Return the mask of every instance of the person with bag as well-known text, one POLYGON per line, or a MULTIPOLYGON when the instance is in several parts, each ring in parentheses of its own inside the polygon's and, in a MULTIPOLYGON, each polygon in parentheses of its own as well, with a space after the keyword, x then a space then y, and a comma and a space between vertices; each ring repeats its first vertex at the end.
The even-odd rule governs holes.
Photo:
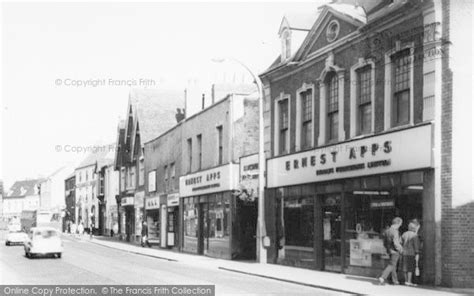
POLYGON ((415 286, 412 280, 414 272, 417 275, 417 269, 419 275, 419 266, 418 268, 420 245, 420 240, 418 235, 418 231, 420 226, 418 220, 415 219, 409 222, 408 231, 404 232, 402 236, 402 242, 404 251, 402 259, 402 263, 403 269, 405 276, 405 285, 410 286, 415 286))
POLYGON ((384 270, 382 274, 378 279, 381 285, 385 284, 386 281, 389 275, 391 275, 393 284, 398 285, 399 283, 397 275, 397 264, 401 255, 403 252, 403 247, 402 247, 399 233, 399 229, 403 222, 403 220, 399 217, 395 217, 392 221, 392 225, 384 233, 384 244, 390 257, 390 261, 384 270))

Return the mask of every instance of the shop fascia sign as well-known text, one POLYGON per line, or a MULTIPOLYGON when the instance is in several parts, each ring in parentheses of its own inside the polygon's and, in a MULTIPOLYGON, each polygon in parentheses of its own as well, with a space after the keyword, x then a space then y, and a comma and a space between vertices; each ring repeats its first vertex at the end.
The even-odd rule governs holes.
POLYGON ((432 167, 432 125, 428 124, 385 134, 347 142, 281 157, 270 159, 267 164, 268 179, 267 184, 269 188, 355 177, 384 173, 426 168, 432 167))
POLYGON ((180 191, 179 195, 182 197, 199 195, 218 192, 231 190, 235 189, 239 178, 239 165, 235 164, 226 165, 206 170, 180 177, 180 191))
POLYGON ((155 196, 153 197, 147 197, 146 200, 145 205, 146 203, 146 210, 157 209, 161 208, 160 207, 160 198, 159 196, 155 196))
POLYGON ((259 170, 259 156, 260 155, 256 154, 245 156, 240 158, 240 178, 238 188, 234 194, 243 200, 247 200, 251 201, 255 200, 258 196, 259 170))
POLYGON ((170 207, 178 206, 179 204, 179 193, 171 193, 173 194, 168 194, 167 199, 167 206, 170 207))
POLYGON ((123 197, 121 200, 121 206, 128 206, 132 205, 133 207, 134 203, 134 197, 123 197))

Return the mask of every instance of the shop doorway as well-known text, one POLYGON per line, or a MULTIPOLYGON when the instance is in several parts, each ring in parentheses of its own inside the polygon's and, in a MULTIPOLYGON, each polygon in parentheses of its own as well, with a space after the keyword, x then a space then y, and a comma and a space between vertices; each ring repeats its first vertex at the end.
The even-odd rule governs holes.
POLYGON ((127 207, 126 210, 125 214, 126 216, 125 222, 126 232, 126 241, 129 242, 131 241, 134 234, 135 224, 135 212, 133 207, 127 207))
POLYGON ((207 253, 208 249, 208 223, 209 217, 208 204, 206 203, 202 203, 198 204, 198 246, 197 250, 199 255, 202 255, 207 253))
POLYGON ((237 232, 236 236, 238 239, 238 252, 236 252, 233 259, 250 260, 256 260, 256 238, 257 218, 258 214, 257 207, 257 201, 244 201, 238 198, 236 200, 237 205, 236 218, 238 219, 237 228, 237 232))
POLYGON ((341 248, 342 244, 341 229, 341 194, 332 194, 330 195, 322 195, 322 208, 323 242, 323 256, 324 270, 338 272, 342 272, 341 248))
POLYGON ((179 208, 177 207, 170 207, 168 208, 167 233, 167 246, 169 247, 173 247, 178 245, 177 238, 178 220, 179 212, 179 208))
POLYGON ((98 224, 99 232, 98 230, 98 235, 104 235, 105 233, 105 205, 104 203, 100 203, 99 206, 99 211, 98 215, 99 219, 98 224))

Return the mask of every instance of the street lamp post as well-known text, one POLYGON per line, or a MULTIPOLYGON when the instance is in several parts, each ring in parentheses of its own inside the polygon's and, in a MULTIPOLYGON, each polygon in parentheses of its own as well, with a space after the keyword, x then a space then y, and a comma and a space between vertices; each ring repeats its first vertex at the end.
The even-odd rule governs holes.
POLYGON ((264 243, 266 239, 266 231, 264 211, 265 202, 264 201, 265 172, 264 138, 264 131, 263 108, 264 107, 263 100, 263 90, 261 82, 258 76, 254 74, 252 70, 242 62, 233 58, 227 58, 223 59, 213 59, 214 62, 221 63, 227 60, 236 62, 245 68, 253 78, 258 90, 259 98, 259 161, 258 166, 259 170, 258 189, 259 194, 258 205, 258 228, 257 233, 258 239, 257 243, 258 253, 258 259, 259 263, 267 263, 267 252, 264 243))

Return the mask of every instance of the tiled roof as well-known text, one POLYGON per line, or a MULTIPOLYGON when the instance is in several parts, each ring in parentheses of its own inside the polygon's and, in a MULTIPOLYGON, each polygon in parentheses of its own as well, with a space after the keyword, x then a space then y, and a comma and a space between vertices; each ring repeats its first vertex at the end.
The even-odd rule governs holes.
POLYGON ((177 123, 175 116, 177 108, 184 108, 184 90, 168 90, 146 89, 135 89, 130 92, 130 103, 135 116, 134 125, 134 129, 138 125, 142 144, 158 136, 162 133, 166 131, 177 123))
POLYGON ((9 190, 4 197, 20 197, 24 196, 33 195, 35 194, 35 187, 44 180, 40 179, 31 179, 33 180, 28 180, 16 181, 9 190))

